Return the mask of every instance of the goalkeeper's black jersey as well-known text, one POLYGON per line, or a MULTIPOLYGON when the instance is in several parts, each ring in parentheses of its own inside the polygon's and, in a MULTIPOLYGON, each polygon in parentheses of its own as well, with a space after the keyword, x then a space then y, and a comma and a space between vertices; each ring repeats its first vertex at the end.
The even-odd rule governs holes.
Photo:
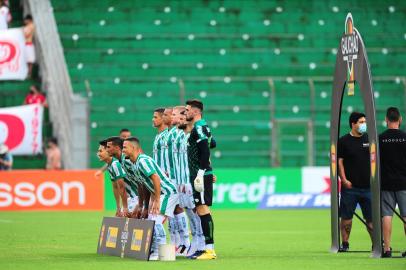
POLYGON ((191 131, 188 141, 188 145, 187 149, 188 153, 188 162, 190 174, 190 179, 193 181, 196 177, 199 169, 204 169, 206 175, 212 173, 212 171, 210 159, 209 148, 212 137, 210 129, 206 123, 205 120, 201 119, 195 123, 193 128, 191 131), (207 147, 208 156, 205 156, 199 148, 199 145, 199 144, 204 143, 203 147, 207 147), (207 160, 201 160, 203 159, 209 159, 207 160))

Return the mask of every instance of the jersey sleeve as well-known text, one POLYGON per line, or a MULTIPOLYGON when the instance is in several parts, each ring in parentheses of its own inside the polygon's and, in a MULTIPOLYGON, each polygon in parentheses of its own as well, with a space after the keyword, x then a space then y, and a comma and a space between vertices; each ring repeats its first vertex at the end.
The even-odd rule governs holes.
POLYGON ((207 136, 205 131, 204 133, 204 129, 203 126, 196 126, 196 131, 197 135, 196 142, 199 143, 202 141, 207 140, 208 140, 208 136, 207 136))
POLYGON ((153 166, 151 161, 147 159, 142 159, 144 160, 140 160, 140 164, 139 168, 142 173, 143 174, 148 177, 149 177, 157 172, 156 171, 153 166))
POLYGON ((113 181, 117 180, 118 179, 124 178, 127 175, 122 167, 122 166, 119 162, 115 160, 111 165, 111 170, 112 168, 113 176, 110 172, 110 176, 113 181))

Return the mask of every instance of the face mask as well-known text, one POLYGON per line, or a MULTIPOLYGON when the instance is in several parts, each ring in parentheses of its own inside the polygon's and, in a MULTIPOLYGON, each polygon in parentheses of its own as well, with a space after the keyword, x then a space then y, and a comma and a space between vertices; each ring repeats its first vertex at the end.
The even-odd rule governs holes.
POLYGON ((360 124, 358 128, 358 132, 362 134, 366 132, 367 130, 367 124, 365 123, 361 123, 363 124, 360 124))

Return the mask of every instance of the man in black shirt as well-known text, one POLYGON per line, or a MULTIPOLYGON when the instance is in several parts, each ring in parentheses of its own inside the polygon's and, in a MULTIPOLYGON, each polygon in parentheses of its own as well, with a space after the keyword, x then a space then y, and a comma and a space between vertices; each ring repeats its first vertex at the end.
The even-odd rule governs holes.
POLYGON ((353 215, 358 203, 360 205, 364 217, 369 227, 368 231, 371 236, 372 222, 371 197, 370 190, 370 167, 369 146, 368 137, 366 133, 366 119, 364 113, 354 112, 349 116, 349 124, 351 129, 350 133, 341 137, 338 142, 338 160, 339 174, 341 181, 340 218, 340 228, 342 240, 340 251, 349 251, 349 238, 351 230, 353 215))
MULTIPOLYGON (((398 109, 390 106, 387 110, 385 122, 386 121, 388 129, 379 135, 381 170, 381 181, 382 191, 381 196, 382 200, 381 204, 383 220, 382 218, 384 243, 384 252, 383 257, 391 257, 391 249, 390 245, 391 237, 393 210, 398 203, 401 215, 406 222, 406 133, 399 129, 402 119, 402 118, 398 109)), ((402 255, 406 258, 406 251, 402 255)), ((405 234, 406 232, 406 225, 404 225, 405 234)))
POLYGON ((216 254, 214 250, 214 223, 211 215, 210 208, 212 206, 213 194, 213 173, 210 158, 210 149, 212 138, 210 129, 204 119, 202 119, 203 107, 203 103, 198 100, 188 100, 186 103, 186 120, 194 124, 190 133, 187 150, 188 156, 188 163, 190 175, 190 180, 193 186, 194 191, 193 195, 196 207, 196 211, 200 219, 203 232, 205 239, 205 251, 198 251, 189 258, 200 260, 209 260, 216 259, 216 254))

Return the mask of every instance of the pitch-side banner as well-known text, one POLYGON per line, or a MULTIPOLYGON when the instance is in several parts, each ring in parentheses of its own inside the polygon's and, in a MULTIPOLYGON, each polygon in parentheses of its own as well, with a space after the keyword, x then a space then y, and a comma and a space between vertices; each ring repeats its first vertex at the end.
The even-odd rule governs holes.
POLYGON ((22 28, 17 28, 13 29, 5 30, 0 30, 0 80, 23 80, 27 77, 28 69, 25 57, 25 40, 22 28))
POLYGON ((99 210, 103 210, 104 206, 104 180, 102 176, 99 180, 94 178, 95 170, 75 171, 67 171, 23 170, 17 171, 6 171, 0 172, 0 211, 22 211, 39 210, 44 211, 99 210))
POLYGON ((11 153, 15 155, 34 155, 42 152, 42 133, 43 111, 43 106, 36 104, 34 105, 27 105, 14 107, 0 108, 0 141, 6 144, 9 148, 11 153))

